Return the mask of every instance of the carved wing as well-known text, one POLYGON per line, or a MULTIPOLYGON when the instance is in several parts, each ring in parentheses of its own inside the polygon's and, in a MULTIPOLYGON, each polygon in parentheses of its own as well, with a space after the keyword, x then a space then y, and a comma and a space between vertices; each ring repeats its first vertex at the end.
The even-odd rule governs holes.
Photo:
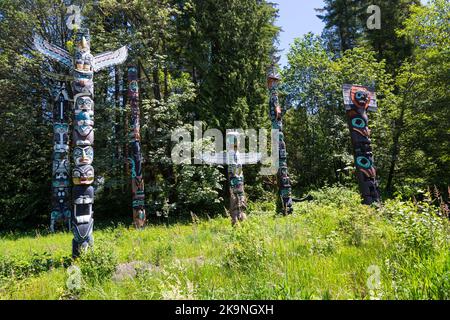
POLYGON ((260 153, 246 153, 242 155, 240 155, 240 157, 241 163, 245 165, 252 164, 257 164, 260 162, 262 158, 262 154, 260 153))
POLYGON ((73 81, 73 76, 66 75, 49 72, 44 70, 42 73, 44 76, 50 79, 62 82, 68 82, 73 81))
POLYGON ((128 50, 126 46, 125 46, 117 50, 109 52, 103 53, 94 57, 94 72, 96 72, 111 66, 117 65, 121 64, 126 61, 128 54, 128 50))
POLYGON ((65 50, 61 48, 51 44, 44 39, 35 33, 34 38, 34 45, 37 50, 42 54, 47 57, 56 61, 70 68, 74 67, 73 66, 73 61, 69 53, 65 50))
POLYGON ((261 153, 250 153, 238 154, 236 159, 234 153, 229 154, 225 152, 223 152, 213 155, 210 153, 202 153, 201 160, 208 164, 219 165, 242 164, 242 165, 255 164, 259 163, 261 161, 262 157, 261 153))
POLYGON ((216 165, 223 165, 227 164, 227 154, 222 152, 221 153, 217 153, 213 155, 212 154, 208 152, 209 153, 202 153, 201 158, 201 160, 207 164, 216 165))

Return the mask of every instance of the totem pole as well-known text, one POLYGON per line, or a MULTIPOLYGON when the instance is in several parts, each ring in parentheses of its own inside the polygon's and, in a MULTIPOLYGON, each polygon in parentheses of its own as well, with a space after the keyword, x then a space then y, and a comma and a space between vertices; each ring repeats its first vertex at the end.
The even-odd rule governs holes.
POLYGON ((94 154, 93 148, 94 144, 94 86, 93 77, 94 73, 108 67, 123 63, 127 57, 127 48, 123 47, 117 51, 104 53, 94 57, 90 51, 90 37, 89 30, 85 28, 79 28, 76 33, 74 58, 70 56, 69 52, 49 43, 36 34, 34 38, 34 44, 37 50, 47 57, 57 61, 71 70, 73 78, 72 83, 74 107, 74 126, 72 144, 74 148, 73 155, 75 167, 72 173, 72 177, 74 186, 72 191, 73 203, 72 222, 74 237, 72 244, 72 255, 77 258, 80 253, 80 248, 86 249, 93 241, 93 215, 94 189, 92 185, 94 181, 94 169, 92 165, 94 154))
POLYGON ((130 144, 132 153, 129 159, 131 166, 132 192, 133 221, 136 228, 140 228, 144 227, 146 221, 145 202, 144 183, 142 170, 143 158, 141 150, 140 121, 139 96, 138 71, 136 67, 128 67, 128 97, 131 108, 131 121, 130 144))
POLYGON ((278 92, 278 86, 281 79, 276 70, 276 65, 279 59, 273 58, 272 64, 269 70, 268 77, 268 87, 270 94, 270 102, 269 100, 271 123, 272 121, 272 129, 279 130, 279 163, 277 176, 278 180, 279 194, 280 198, 278 207, 281 207, 281 210, 284 215, 292 214, 293 210, 292 205, 292 193, 291 184, 288 172, 287 163, 287 157, 286 144, 284 140, 283 127, 283 116, 289 110, 286 108, 282 108, 279 101, 278 92))
POLYGON ((346 84, 343 86, 344 102, 350 130, 356 168, 356 173, 360 191, 362 195, 364 204, 369 205, 380 201, 380 193, 376 175, 370 137, 371 132, 368 126, 368 118, 367 111, 377 111, 376 93, 367 87, 346 84))
POLYGON ((202 155, 202 159, 206 164, 224 165, 228 165, 227 172, 229 185, 230 201, 230 205, 229 209, 233 226, 239 222, 243 222, 246 218, 245 209, 246 211, 247 203, 244 188, 243 164, 257 164, 261 159, 261 154, 257 153, 250 153, 242 154, 239 152, 240 144, 240 134, 236 131, 231 131, 227 133, 226 140, 227 150, 228 151, 214 154, 206 153, 202 155))
POLYGON ((50 230, 54 233, 56 224, 62 224, 70 229, 70 224, 71 212, 69 202, 69 187, 70 183, 69 178, 70 165, 69 158, 69 126, 68 122, 69 114, 69 100, 67 91, 63 82, 59 82, 53 93, 54 98, 53 117, 54 136, 53 163, 52 186, 52 206, 50 230))

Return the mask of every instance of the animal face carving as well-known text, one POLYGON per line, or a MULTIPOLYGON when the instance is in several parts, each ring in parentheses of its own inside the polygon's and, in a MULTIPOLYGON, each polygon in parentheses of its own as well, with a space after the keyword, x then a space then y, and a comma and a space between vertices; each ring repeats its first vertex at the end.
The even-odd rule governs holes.
POLYGON ((54 144, 55 142, 54 148, 55 152, 67 152, 69 148, 68 143, 68 136, 69 126, 66 124, 55 124, 54 127, 54 144))
POLYGON ((86 72, 84 73, 76 70, 72 73, 74 73, 74 88, 76 92, 80 93, 84 93, 88 94, 93 95, 93 86, 94 88, 93 81, 93 72, 86 72))
POLYGON ((364 87, 354 86, 351 90, 351 97, 353 104, 359 108, 367 109, 369 107, 371 96, 370 92, 365 88, 364 87))
POLYGON ((73 157, 74 161, 77 166, 90 165, 92 164, 94 156, 94 150, 91 146, 87 146, 85 147, 75 147, 73 153, 73 157))
POLYGON ((135 208, 137 209, 133 209, 133 221, 136 228, 140 228, 139 229, 144 227, 146 222, 146 214, 144 209, 142 208, 135 208))
POLYGON ((94 181, 94 168, 90 165, 86 165, 78 167, 77 167, 73 170, 73 174, 72 177, 74 185, 91 185, 94 181))
POLYGON ((92 115, 88 112, 80 111, 76 116, 75 122, 76 122, 74 134, 74 140, 77 145, 89 145, 93 143, 93 129, 94 123, 92 115))
POLYGON ((92 99, 89 97, 84 96, 77 98, 75 105, 75 114, 77 115, 82 112, 86 112, 90 115, 93 116, 94 108, 94 103, 92 99))

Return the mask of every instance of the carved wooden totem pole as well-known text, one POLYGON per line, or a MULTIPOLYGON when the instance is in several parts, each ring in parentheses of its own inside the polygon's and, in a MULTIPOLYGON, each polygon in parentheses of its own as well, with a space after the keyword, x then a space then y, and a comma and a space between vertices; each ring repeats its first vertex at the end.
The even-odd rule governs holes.
POLYGON ((50 230, 54 233, 56 225, 62 224, 70 229, 70 224, 71 212, 69 202, 70 173, 69 148, 69 102, 68 93, 63 82, 59 82, 52 93, 54 98, 53 113, 54 142, 53 157, 52 192, 52 206, 50 230))
POLYGON ((375 169, 370 137, 371 132, 368 126, 368 118, 367 111, 377 111, 376 93, 367 87, 347 84, 343 87, 344 100, 354 153, 357 179, 359 184, 359 188, 363 198, 363 203, 369 205, 380 201, 380 193, 375 169))
POLYGON ((278 177, 279 197, 278 206, 284 215, 293 214, 292 201, 292 194, 291 183, 288 172, 287 163, 287 157, 286 144, 284 140, 283 127, 283 117, 287 110, 287 108, 282 108, 279 101, 278 92, 278 86, 281 79, 276 70, 276 64, 278 59, 274 58, 268 74, 268 87, 270 94, 270 99, 269 103, 270 109, 270 114, 272 125, 272 129, 279 130, 279 152, 278 177))
POLYGON ((145 203, 144 182, 142 169, 143 165, 143 158, 141 150, 140 122, 139 93, 138 72, 136 67, 128 67, 128 97, 131 108, 131 122, 130 143, 132 155, 129 159, 131 166, 132 194, 133 204, 132 202, 133 210, 133 222, 136 228, 140 228, 144 227, 146 220, 145 203))
POLYGON ((246 218, 245 209, 246 211, 247 203, 244 188, 244 182, 243 165, 252 164, 257 164, 261 159, 261 154, 257 153, 250 153, 242 154, 239 152, 240 146, 240 134, 236 131, 228 131, 226 138, 227 151, 213 154, 206 153, 202 155, 202 159, 205 163, 215 165, 227 165, 227 172, 229 185, 230 201, 230 205, 229 209, 233 226, 240 222, 244 221, 246 218))
POLYGON ((94 222, 93 215, 94 191, 94 169, 92 165, 94 156, 94 84, 93 77, 94 73, 108 67, 123 63, 127 57, 127 48, 123 47, 117 51, 104 53, 94 57, 90 51, 90 38, 89 29, 81 28, 76 32, 75 51, 73 57, 65 50, 49 43, 36 34, 34 38, 34 44, 37 50, 47 57, 56 61, 70 69, 73 77, 72 84, 74 107, 74 127, 72 141, 73 149, 73 158, 75 166, 72 173, 73 186, 72 193, 73 202, 72 223, 74 236, 72 248, 72 255, 77 258, 80 253, 80 248, 86 249, 93 241, 93 226, 94 222))

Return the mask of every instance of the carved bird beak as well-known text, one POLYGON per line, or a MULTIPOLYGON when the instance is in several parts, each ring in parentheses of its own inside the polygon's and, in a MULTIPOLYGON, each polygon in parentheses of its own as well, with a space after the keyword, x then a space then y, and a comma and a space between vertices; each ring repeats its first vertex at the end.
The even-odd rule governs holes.
POLYGON ((87 44, 86 38, 83 36, 82 39, 82 48, 85 49, 86 49, 88 45, 87 44))

